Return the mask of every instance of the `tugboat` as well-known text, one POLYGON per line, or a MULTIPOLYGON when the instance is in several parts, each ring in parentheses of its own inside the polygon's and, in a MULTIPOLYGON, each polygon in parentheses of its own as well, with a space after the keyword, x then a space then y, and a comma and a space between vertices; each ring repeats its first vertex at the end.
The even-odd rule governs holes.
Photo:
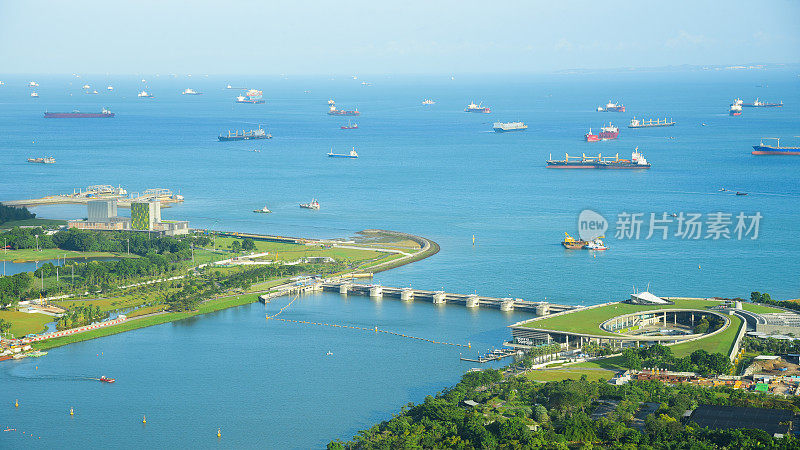
POLYGON ((140 98, 155 98, 152 94, 147 92, 148 91, 142 90, 144 91, 139 92, 137 96, 140 98))
POLYGON ((194 90, 190 88, 186 88, 182 93, 182 95, 201 95, 204 93, 195 91, 194 90))
POLYGON ((315 210, 319 210, 320 209, 320 205, 318 201, 316 199, 312 199, 312 201, 308 203, 302 203, 299 205, 301 209, 302 208, 315 210))
POLYGON ((340 127, 341 129, 345 130, 354 129, 358 129, 358 125, 357 123, 353 124, 352 125, 350 121, 348 121, 348 125, 344 125, 340 127))
POLYGON ((600 139, 599 135, 593 134, 591 128, 590 128, 588 133, 584 135, 585 141, 588 142, 596 142, 600 141, 600 139))
POLYGON ((107 383, 114 383, 115 381, 115 379, 114 378, 110 378, 103 376, 102 376, 98 379, 100 382, 107 383))
POLYGON ((587 243, 586 248, 588 250, 607 250, 607 248, 604 244, 600 237, 597 238, 587 243))
POLYGON ((432 105, 436 103, 436 102, 431 99, 425 99, 422 101, 422 105, 432 105))
POLYGON ((585 248, 588 244, 588 242, 583 240, 576 240, 569 235, 569 234, 565 232, 565 239, 561 243, 565 248, 570 249, 581 249, 585 248))
POLYGON ((262 208, 253 210, 254 213, 271 213, 272 211, 268 209, 267 205, 266 205, 262 208))
POLYGON ((751 153, 754 155, 800 155, 800 147, 796 146, 780 146, 780 138, 762 138, 759 145, 753 146, 754 151, 751 153), (775 145, 764 144, 763 141, 765 139, 777 140, 775 145))
POLYGON ((333 153, 332 148, 331 150, 328 154, 328 157, 349 158, 358 158, 358 155, 354 147, 353 147, 349 154, 337 154, 333 153))
POLYGON ((491 109, 488 107, 482 107, 482 102, 479 104, 475 105, 473 101, 465 108, 465 112, 474 113, 484 113, 486 114, 491 113, 491 109))
POLYGON ((39 94, 36 92, 31 92, 30 97, 37 98, 39 97, 39 94))
POLYGON ((625 112, 625 106, 619 103, 609 101, 605 107, 601 106, 598 106, 597 109, 598 112, 625 112))
POLYGON ((730 105, 729 114, 731 116, 740 116, 742 113, 742 108, 741 104, 740 104, 735 103, 730 105))
POLYGON ((601 131, 599 134, 599 138, 602 140, 607 140, 616 139, 619 135, 619 131, 618 127, 616 127, 609 123, 609 125, 601 127, 601 131))

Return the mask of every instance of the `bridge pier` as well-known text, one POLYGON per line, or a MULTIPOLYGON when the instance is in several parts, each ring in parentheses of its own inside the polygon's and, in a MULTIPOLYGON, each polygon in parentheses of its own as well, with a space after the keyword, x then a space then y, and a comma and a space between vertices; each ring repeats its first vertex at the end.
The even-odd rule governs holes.
POLYGON ((347 295, 348 293, 348 291, 352 285, 353 284, 348 283, 344 283, 339 286, 339 293, 342 294, 347 295))
POLYGON ((414 292, 413 289, 409 288, 403 288, 400 294, 400 299, 403 301, 412 301, 414 296, 414 292))
POLYGON ((478 307, 479 305, 479 296, 476 294, 470 294, 466 300, 466 306, 470 308, 478 307))
POLYGON ((436 304, 441 304, 445 303, 446 299, 446 293, 442 291, 438 291, 433 294, 433 303, 436 304))
POLYGON ((369 290, 369 293, 370 297, 374 297, 379 298, 383 296, 382 286, 378 285, 376 286, 371 286, 369 290))
POLYGON ((512 311, 514 308, 514 299, 510 298, 504 298, 502 301, 500 309, 502 310, 500 311, 512 311))

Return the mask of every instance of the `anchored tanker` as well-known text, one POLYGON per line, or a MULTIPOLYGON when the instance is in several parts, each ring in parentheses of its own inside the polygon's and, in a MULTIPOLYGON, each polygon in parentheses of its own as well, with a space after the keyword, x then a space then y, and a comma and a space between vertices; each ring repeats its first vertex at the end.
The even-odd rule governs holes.
POLYGON ((648 120, 638 119, 637 120, 635 116, 630 122, 628 126, 630 128, 638 128, 659 127, 663 127, 674 126, 675 122, 671 119, 667 119, 665 118, 663 122, 659 118, 655 122, 651 119, 648 120))
POLYGON ((800 147, 796 146, 780 146, 780 138, 762 138, 759 145, 752 146, 754 150, 751 154, 755 155, 800 155, 800 147), (776 145, 765 144, 763 142, 764 139, 776 140, 776 145))
POLYGON ((115 113, 111 112, 111 111, 104 108, 100 113, 82 113, 76 110, 72 112, 68 113, 45 112, 44 115, 45 118, 111 118, 115 117, 115 113))
POLYGON ((495 122, 493 125, 493 130, 496 132, 525 131, 528 127, 528 126, 522 122, 510 122, 506 123, 500 122, 495 122))
POLYGON ((638 150, 638 146, 633 152, 630 160, 619 158, 619 153, 611 157, 603 157, 601 154, 595 157, 583 155, 575 157, 570 157, 567 153, 564 160, 552 160, 552 156, 547 162, 547 168, 580 169, 649 169, 651 166, 638 150))

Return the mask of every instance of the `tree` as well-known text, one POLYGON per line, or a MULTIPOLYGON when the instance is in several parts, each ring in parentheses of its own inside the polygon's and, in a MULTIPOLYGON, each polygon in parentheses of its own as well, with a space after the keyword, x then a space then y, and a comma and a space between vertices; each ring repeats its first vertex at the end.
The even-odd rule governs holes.
POLYGON ((237 240, 236 240, 231 244, 231 248, 232 252, 237 253, 241 251, 242 247, 241 243, 237 240))
POLYGON ((631 370, 641 370, 642 366, 642 360, 636 348, 628 348, 623 351, 623 356, 625 360, 625 367, 631 370))
POLYGON ((256 249, 256 247, 253 239, 249 238, 244 238, 242 241, 242 249, 246 251, 252 251, 256 249))
POLYGON ((756 303, 761 301, 761 294, 757 291, 752 291, 750 297, 751 302, 752 302, 756 303))

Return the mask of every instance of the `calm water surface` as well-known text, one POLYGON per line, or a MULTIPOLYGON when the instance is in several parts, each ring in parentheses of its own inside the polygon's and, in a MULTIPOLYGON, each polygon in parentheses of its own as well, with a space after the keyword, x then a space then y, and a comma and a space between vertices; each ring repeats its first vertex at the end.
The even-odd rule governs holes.
MULTIPOLYGON (((793 72, 700 72, 696 73, 483 77, 374 77, 367 88, 352 79, 200 78, 144 76, 156 100, 137 100, 141 77, 79 79, 38 77, 40 100, 28 98, 27 79, 6 77, 0 91, 0 200, 39 197, 93 184, 121 184, 132 192, 154 187, 168 187, 186 196, 186 203, 163 211, 164 218, 189 220, 192 226, 298 236, 345 237, 365 228, 384 228, 425 235, 443 247, 437 256, 376 276, 383 284, 584 305, 625 298, 635 285, 662 295, 746 296, 754 289, 782 298, 799 298, 800 226, 800 157, 754 157, 749 153, 761 136, 777 136, 790 143, 800 124, 798 77, 793 72), (612 235, 617 213, 712 212, 763 214, 757 240, 619 240, 612 235), (637 145, 654 167, 648 171, 554 171, 543 166, 549 156, 601 154, 628 157, 637 145), (606 252, 565 251, 559 244, 564 232, 577 233, 577 214, 588 207, 610 220, 606 252), (229 129, 255 128, 260 123, 275 137, 270 141, 218 143, 215 136, 229 129), (44 120, 43 111, 97 110, 108 105, 118 116, 107 120, 44 120), (727 106, 735 98, 785 101, 782 109, 746 109, 741 117, 728 117, 727 106), (234 105, 235 91, 221 89, 229 82, 265 90, 265 105, 234 105), (330 97, 342 108, 362 110, 358 130, 339 130, 348 120, 325 115, 330 97), (610 121, 622 128, 619 141, 582 143, 583 134, 610 121), (672 117, 678 124, 671 128, 632 130, 624 126, 633 117, 672 117), (490 133, 494 121, 524 120, 530 128, 522 133, 490 133), (625 103, 628 113, 596 113, 595 108, 611 99, 625 103), (87 96, 79 88, 86 82, 99 89, 113 83, 116 92, 87 96), (491 106, 491 115, 462 113, 471 100, 491 106), (329 159, 327 151, 346 152, 354 145, 360 156, 357 160, 329 159), (26 157, 54 155, 56 165, 26 164, 26 157), (322 211, 301 210, 296 205, 317 197, 322 211), (187 86, 206 93, 201 96, 180 96, 187 86), (721 188, 750 192, 746 197, 717 192, 721 188), (274 214, 252 214, 266 202, 274 214), (428 108, 419 104, 425 97, 438 101, 428 108)), ((313 448, 389 417, 408 401, 416 402, 452 383, 470 366, 458 361, 458 349, 372 334, 264 321, 263 305, 252 305, 182 322, 145 329, 54 350, 44 358, 0 365, 0 386, 7 406, 18 396, 23 404, 0 415, 0 422, 42 435, 43 445, 108 445, 108 438, 122 446, 175 445, 313 448), (113 387, 75 378, 103 374, 119 378, 113 387), (223 426, 223 441, 216 442, 217 426, 223 426), (69 405, 79 412, 69 418, 69 405)), ((470 341, 482 350, 509 338, 505 326, 526 316, 494 311, 350 298, 327 294, 308 297, 285 314, 287 318, 375 326, 438 340, 470 341)), ((37 207, 42 217, 65 218, 86 217, 83 206, 37 207)))

